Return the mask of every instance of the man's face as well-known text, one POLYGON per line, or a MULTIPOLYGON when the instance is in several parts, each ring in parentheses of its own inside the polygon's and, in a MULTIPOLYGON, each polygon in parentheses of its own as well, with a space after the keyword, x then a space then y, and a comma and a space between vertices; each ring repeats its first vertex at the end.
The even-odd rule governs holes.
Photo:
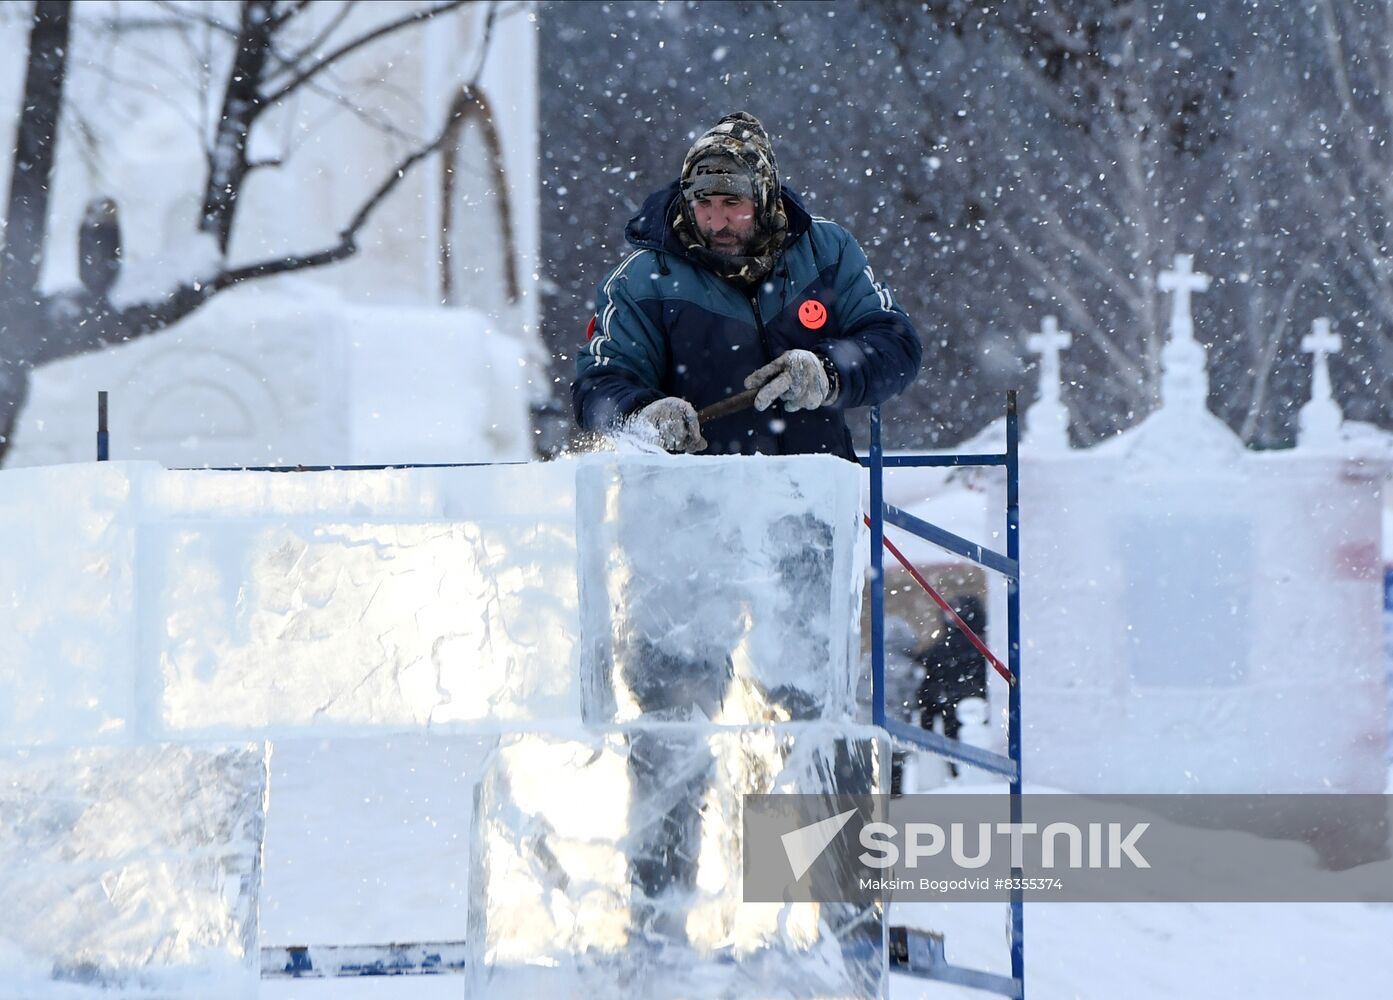
POLYGON ((699 196, 693 200, 693 211, 699 230, 708 247, 716 252, 734 256, 743 254, 753 240, 755 227, 754 220, 754 202, 749 198, 727 194, 714 194, 707 196, 699 196))

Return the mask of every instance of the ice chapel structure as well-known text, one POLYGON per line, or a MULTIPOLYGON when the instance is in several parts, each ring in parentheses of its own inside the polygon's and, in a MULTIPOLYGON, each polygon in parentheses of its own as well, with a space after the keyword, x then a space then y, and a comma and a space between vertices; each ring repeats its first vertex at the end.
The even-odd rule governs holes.
MULTIPOLYGON (((1302 413, 1300 445, 1288 451, 1251 453, 1209 409, 1205 351, 1194 338, 1189 297, 1209 284, 1181 254, 1159 285, 1172 294, 1170 340, 1163 351, 1162 405, 1139 425, 1096 448, 1071 451, 1061 431, 1058 388, 1047 383, 1028 415, 1021 462, 1022 561, 1030 581, 1022 589, 1025 676, 1030 708, 1024 757, 1031 780, 1075 792, 1382 792, 1386 779, 1386 681, 1381 642, 1381 508, 1388 461, 1344 444, 1323 358, 1336 344, 1322 322, 1303 346, 1316 357, 1312 401, 1302 413)), ((1034 348, 1043 352, 1042 378, 1058 379, 1057 353, 1068 341, 1049 321, 1034 348)))

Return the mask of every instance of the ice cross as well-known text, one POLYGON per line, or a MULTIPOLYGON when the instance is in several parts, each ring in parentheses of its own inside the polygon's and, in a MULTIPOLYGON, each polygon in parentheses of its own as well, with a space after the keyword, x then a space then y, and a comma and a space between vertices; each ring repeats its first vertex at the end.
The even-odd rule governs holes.
POLYGON ((1210 283, 1210 276, 1192 271, 1193 257, 1188 254, 1175 254, 1174 269, 1158 274, 1157 285, 1159 290, 1173 293, 1170 335, 1161 353, 1162 369, 1161 399, 1164 406, 1202 418, 1207 407, 1208 381, 1205 351, 1195 338, 1191 308, 1191 296, 1193 292, 1206 290, 1210 283))
POLYGON ((1068 332, 1060 331, 1056 317, 1047 315, 1043 320, 1041 333, 1027 336, 1027 346, 1029 350, 1041 356, 1041 369, 1040 378, 1042 395, 1058 390, 1060 371, 1059 355, 1061 351, 1070 347, 1072 343, 1072 336, 1068 332))
POLYGON ((1072 335, 1059 330, 1055 316, 1047 316, 1043 320, 1041 333, 1027 336, 1026 344, 1029 350, 1040 355, 1039 384, 1039 396, 1027 413, 1027 440, 1034 451, 1067 451, 1069 447, 1069 413, 1061 398, 1060 352, 1072 345, 1072 335))
POLYGON ((1302 338, 1301 345, 1302 351, 1314 355, 1316 365, 1323 368, 1328 354, 1337 352, 1341 349, 1342 343, 1340 336, 1331 333, 1331 321, 1327 318, 1318 318, 1313 320, 1312 333, 1302 338))
POLYGON ((1299 444, 1306 446, 1329 446, 1337 443, 1343 416, 1332 390, 1326 356, 1341 349, 1341 338, 1331 332, 1329 318, 1313 319, 1312 333, 1302 338, 1300 349, 1313 355, 1313 365, 1310 400, 1301 408, 1298 416, 1299 444))
POLYGON ((1193 322, 1191 312, 1191 293, 1206 291, 1210 284, 1210 276, 1193 271, 1193 256, 1189 254, 1175 254, 1174 259, 1174 270, 1162 272, 1158 277, 1158 288, 1162 291, 1175 293, 1172 302, 1171 332, 1173 339, 1189 339, 1193 337, 1193 322))

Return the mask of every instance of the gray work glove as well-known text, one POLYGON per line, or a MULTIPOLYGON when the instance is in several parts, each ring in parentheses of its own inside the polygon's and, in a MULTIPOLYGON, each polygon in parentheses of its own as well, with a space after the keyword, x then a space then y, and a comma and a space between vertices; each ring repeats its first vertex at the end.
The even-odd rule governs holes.
POLYGON ((628 421, 629 428, 646 438, 653 440, 668 452, 696 453, 705 449, 707 444, 701 433, 697 412, 688 401, 676 397, 666 397, 647 405, 633 414, 628 421))
POLYGON ((775 400, 781 400, 788 411, 816 409, 829 401, 831 390, 821 356, 807 350, 795 349, 786 352, 770 363, 758 369, 744 380, 745 389, 759 389, 754 402, 755 410, 765 411, 775 400))

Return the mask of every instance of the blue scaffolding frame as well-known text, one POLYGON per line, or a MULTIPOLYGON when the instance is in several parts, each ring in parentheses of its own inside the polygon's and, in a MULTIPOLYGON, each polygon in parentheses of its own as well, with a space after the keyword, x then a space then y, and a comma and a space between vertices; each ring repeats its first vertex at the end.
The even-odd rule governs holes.
MULTIPOLYGON (((882 448, 880 407, 871 408, 869 453, 871 548, 871 638, 873 723, 897 740, 1008 778, 1010 785, 1010 822, 1022 823, 1020 661, 1018 396, 1014 390, 1007 393, 1006 450, 1000 454, 886 456, 882 448), (1011 678, 1008 693, 1008 754, 1004 756, 886 717, 885 695, 884 604, 884 527, 887 522, 1006 577, 1007 582, 1008 668, 1011 678), (884 470, 896 467, 965 467, 1005 467, 1006 476, 1006 553, 1001 555, 884 503, 884 470)), ((1024 912, 1022 891, 1014 888, 1010 898, 1010 978, 952 966, 945 962, 942 935, 892 927, 890 962, 895 971, 923 978, 971 986, 1024 1000, 1024 912)), ((1019 879, 1023 872, 1013 868, 1012 876, 1019 879)))

